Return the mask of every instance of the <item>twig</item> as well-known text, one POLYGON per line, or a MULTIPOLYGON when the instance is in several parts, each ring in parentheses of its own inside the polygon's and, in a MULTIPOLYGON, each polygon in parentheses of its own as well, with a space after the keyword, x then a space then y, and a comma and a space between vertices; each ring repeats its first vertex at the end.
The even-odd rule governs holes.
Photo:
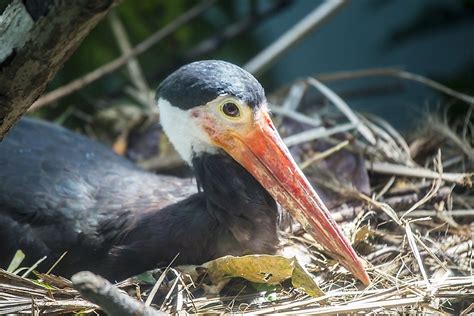
POLYGON ((405 216, 407 216, 413 211, 430 200, 433 196, 434 197, 440 188, 441 187, 443 171, 442 168, 441 151, 439 150, 438 152, 437 165, 439 176, 434 181, 430 189, 424 197, 419 200, 406 211, 401 217, 402 220, 405 216))
POLYGON ((158 290, 161 286, 171 266, 178 257, 179 255, 178 253, 172 260, 164 270, 154 285, 145 303, 146 306, 150 306, 158 290))
POLYGON ((300 165, 300 169, 303 170, 305 169, 312 164, 327 157, 340 150, 349 144, 349 140, 346 140, 322 152, 317 153, 309 159, 305 161, 300 165))
POLYGON ((345 124, 341 124, 328 129, 321 127, 309 130, 289 136, 283 139, 285 144, 288 146, 292 146, 300 144, 306 142, 321 138, 324 138, 335 134, 348 131, 355 128, 355 125, 352 123, 347 123, 345 124))
POLYGON ((307 80, 309 84, 313 85, 317 89, 333 103, 355 126, 361 134, 370 144, 375 145, 376 141, 374 136, 372 132, 370 131, 350 108, 345 101, 344 101, 335 93, 325 85, 313 78, 309 77, 307 80))
POLYGON ((386 215, 387 215, 396 223, 401 226, 403 224, 402 223, 397 214, 393 209, 388 203, 380 202, 360 192, 354 192, 356 193, 358 198, 369 203, 383 211, 386 215))
POLYGON ((306 91, 307 87, 307 83, 303 81, 298 81, 291 86, 286 98, 283 102, 282 107, 284 109, 293 111, 297 109, 306 91))
POLYGON ((463 310, 460 315, 462 316, 471 315, 471 314, 474 310, 474 303, 471 303, 468 307, 463 310))
POLYGON ((176 277, 169 289, 169 290, 164 299, 160 309, 164 310, 165 308, 165 307, 169 301, 172 294, 173 294, 174 290, 178 284, 178 283, 180 279, 180 275, 175 269, 170 269, 172 270, 176 277))
POLYGON ((333 1, 326 1, 315 9, 299 22, 286 32, 279 38, 247 63, 244 67, 246 70, 256 75, 263 73, 267 69, 286 52, 319 26, 320 26, 328 19, 347 3, 347 1, 341 0, 335 0, 333 1))
POLYGON ((379 136, 383 136, 391 145, 391 150, 397 152, 404 163, 414 166, 415 164, 412 159, 410 154, 410 150, 408 145, 402 136, 387 122, 381 118, 375 115, 370 114, 366 114, 361 118, 367 121, 369 128, 375 133, 379 136))
MULTIPOLYGON (((454 210, 444 211, 445 214, 451 217, 474 217, 474 209, 456 209, 454 210)), ((409 214, 409 217, 436 217, 442 211, 432 210, 415 210, 409 214)))
POLYGON ((394 175, 405 176, 420 178, 426 178, 435 179, 441 177, 442 180, 449 182, 453 182, 468 187, 472 186, 472 178, 474 175, 474 173, 446 173, 440 174, 432 170, 420 167, 408 167, 401 165, 394 164, 385 162, 366 162, 366 167, 370 170, 377 173, 394 175))
MULTIPOLYGON (((289 90, 280 107, 272 104, 271 107, 271 111, 278 114, 285 116, 302 123, 307 124, 311 126, 318 127, 322 125, 322 119, 318 116, 314 117, 310 117, 300 112, 297 112, 296 110, 305 94, 307 87, 307 83, 303 81, 297 81, 296 83, 292 84, 289 90)), ((281 120, 278 122, 281 123, 281 120)))
MULTIPOLYGON (((128 72, 131 80, 142 96, 146 96, 148 107, 153 107, 152 100, 150 96, 150 90, 149 86, 146 81, 145 77, 138 61, 135 56, 130 58, 127 64, 128 72)), ((117 41, 121 51, 123 55, 129 54, 132 50, 132 46, 124 26, 120 18, 114 9, 108 14, 108 21, 117 41)))
POLYGON ((247 32, 263 22, 267 19, 283 11, 292 1, 281 0, 279 1, 271 1, 272 5, 267 6, 261 10, 256 10, 251 12, 240 20, 232 24, 227 26, 216 34, 214 34, 199 43, 189 50, 189 52, 184 55, 184 60, 195 60, 200 58, 201 56, 210 54, 222 46, 223 44, 236 37, 247 32))
POLYGON ((324 82, 332 81, 352 79, 377 76, 386 76, 395 77, 417 82, 458 99, 470 104, 474 104, 474 97, 454 90, 444 85, 433 80, 414 73, 393 68, 374 68, 355 71, 345 71, 326 74, 317 74, 313 76, 324 82))
POLYGON ((409 245, 412 251, 418 265, 424 281, 426 285, 427 289, 430 289, 430 283, 420 255, 418 248, 417 248, 415 239, 412 231, 411 230, 410 224, 408 221, 405 225, 405 231, 408 242, 409 245))
POLYGON ((384 157, 388 160, 394 161, 405 165, 412 166, 417 165, 411 160, 410 155, 403 152, 400 146, 396 141, 384 128, 380 127, 362 116, 360 118, 372 132, 376 136, 377 140, 377 145, 371 147, 376 150, 383 153, 384 157))
POLYGON ((164 313, 160 312, 133 299, 129 296, 122 292, 116 287, 106 280, 99 276, 87 271, 83 271, 72 276, 71 280, 75 289, 80 292, 83 297, 92 302, 98 305, 109 315, 130 316, 139 315, 150 316, 167 315, 164 313))
POLYGON ((48 93, 40 98, 30 107, 29 111, 35 110, 50 103, 58 100, 70 94, 79 90, 106 75, 115 71, 124 65, 127 64, 130 59, 143 53, 182 26, 206 11, 216 0, 204 0, 183 14, 136 46, 127 54, 125 54, 118 58, 75 80, 70 83, 48 93))
POLYGON ((471 126, 472 128, 471 117, 474 110, 474 107, 470 106, 468 110, 465 117, 462 131, 461 136, 462 134, 462 139, 461 143, 466 144, 470 143, 469 142, 467 139, 467 137, 468 127, 471 126))
POLYGON ((39 266, 39 264, 45 260, 46 260, 47 257, 45 256, 35 262, 32 266, 27 269, 27 271, 22 274, 22 277, 25 278, 35 269, 39 266))
POLYGON ((370 262, 371 262, 384 255, 392 253, 397 253, 397 255, 400 251, 400 249, 399 247, 391 246, 385 246, 371 253, 364 258, 370 262))
POLYGON ((320 118, 314 118, 298 112, 282 107, 271 105, 270 109, 272 113, 275 113, 292 119, 298 122, 306 124, 315 127, 321 127, 322 122, 320 118))
POLYGON ((68 252, 66 250, 53 264, 47 271, 46 274, 50 274, 57 265, 58 265, 68 252))
MULTIPOLYGON (((399 196, 386 197, 383 199, 385 203, 389 204, 392 208, 396 209, 405 208, 410 205, 410 206, 420 200, 420 194, 415 191, 410 192, 410 193, 399 196)), ((435 203, 439 201, 444 200, 448 197, 451 191, 448 187, 442 187, 431 200, 431 202, 435 203)), ((405 212, 399 212, 400 216, 405 212)), ((411 218, 411 212, 410 215, 411 218)))
POLYGON ((459 147, 469 159, 474 161, 474 149, 468 142, 464 140, 460 137, 450 128, 444 123, 439 122, 435 120, 433 120, 430 125, 430 129, 438 133, 452 141, 455 145, 459 147))
MULTIPOLYGON (((441 261, 434 253, 421 239, 418 235, 413 235, 413 236, 415 239, 423 248, 438 264, 444 271, 449 273, 449 269, 447 267, 446 263, 441 261)), ((443 247, 441 247, 437 245, 437 249, 435 250, 439 250, 443 247)), ((448 277, 448 275, 446 275, 442 278, 448 277)), ((436 288, 435 287, 431 287, 432 290, 436 288)), ((436 290, 440 287, 438 286, 437 285, 436 290)), ((435 282, 429 282, 432 283, 437 283, 435 282)), ((433 294, 434 294, 434 292, 430 293, 433 294)))
POLYGON ((377 200, 381 198, 385 193, 389 191, 389 190, 395 182, 396 177, 394 176, 392 176, 387 182, 381 190, 377 193, 376 192, 375 199, 377 200))

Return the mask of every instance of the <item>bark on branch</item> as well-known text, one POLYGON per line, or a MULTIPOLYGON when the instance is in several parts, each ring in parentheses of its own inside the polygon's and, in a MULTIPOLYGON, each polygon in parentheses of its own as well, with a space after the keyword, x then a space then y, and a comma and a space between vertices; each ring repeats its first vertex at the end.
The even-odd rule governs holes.
POLYGON ((45 90, 47 85, 54 77, 64 63, 76 49, 85 37, 119 0, 71 0, 67 1, 55 0, 13 0, 0 17, 0 140, 30 106, 45 90))
POLYGON ((80 292, 83 297, 91 302, 100 306, 108 315, 123 316, 133 316, 137 315, 146 316, 161 316, 166 315, 165 313, 158 311, 134 299, 122 292, 105 279, 88 271, 82 271, 72 276, 71 280, 75 289, 80 292))

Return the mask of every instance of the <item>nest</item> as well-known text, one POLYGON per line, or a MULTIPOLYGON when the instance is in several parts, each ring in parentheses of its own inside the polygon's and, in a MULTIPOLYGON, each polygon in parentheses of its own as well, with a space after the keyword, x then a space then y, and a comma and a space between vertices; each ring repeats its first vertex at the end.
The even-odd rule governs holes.
MULTIPOLYGON (((471 189, 474 166, 474 127, 470 119, 472 106, 464 118, 453 120, 428 117, 425 124, 411 138, 405 138, 385 121, 372 115, 363 115, 353 112, 344 101, 319 81, 309 78, 280 91, 270 99, 275 119, 285 141, 310 180, 315 182, 320 194, 333 211, 333 215, 364 259, 373 283, 364 288, 317 246, 311 237, 290 220, 281 220, 284 247, 303 249, 307 267, 316 277, 325 295, 314 297, 285 283, 275 286, 258 287, 241 280, 228 286, 218 295, 204 295, 200 285, 190 281, 187 275, 172 268, 156 273, 157 281, 147 282, 142 278, 129 279, 117 285, 121 291, 166 313, 245 313, 260 314, 279 313, 344 314, 348 313, 419 314, 468 314, 474 311, 473 237, 474 231, 474 195, 471 189), (318 102, 311 97, 310 88, 323 95, 332 102, 318 102)), ((32 279, 0 270, 0 314, 15 313, 58 313, 91 312, 100 307, 82 298, 83 289, 73 286, 69 280, 46 274, 38 274, 32 279)))

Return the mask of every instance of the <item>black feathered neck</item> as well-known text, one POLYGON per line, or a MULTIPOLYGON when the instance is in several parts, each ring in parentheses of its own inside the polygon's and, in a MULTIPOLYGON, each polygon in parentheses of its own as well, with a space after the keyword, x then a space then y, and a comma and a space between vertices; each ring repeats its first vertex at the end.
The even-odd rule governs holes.
POLYGON ((269 229, 276 230, 277 206, 275 201, 252 175, 232 158, 224 152, 214 154, 203 153, 193 158, 192 163, 196 178, 199 190, 203 191, 207 206, 207 211, 209 212, 229 228, 237 239, 245 240, 249 238, 253 235, 252 231, 262 229, 259 225, 270 226, 269 229))
POLYGON ((240 165, 224 152, 214 154, 203 153, 192 160, 200 192, 177 203, 155 211, 137 213, 138 217, 129 218, 133 223, 126 232, 122 232, 119 243, 112 247, 106 260, 100 265, 104 267, 100 272, 110 278, 117 274, 129 276, 162 265, 166 265, 173 260, 174 264, 197 264, 226 255, 267 254, 274 253, 278 245, 277 228, 277 205, 264 188, 240 165), (132 257, 133 264, 129 263, 132 257))

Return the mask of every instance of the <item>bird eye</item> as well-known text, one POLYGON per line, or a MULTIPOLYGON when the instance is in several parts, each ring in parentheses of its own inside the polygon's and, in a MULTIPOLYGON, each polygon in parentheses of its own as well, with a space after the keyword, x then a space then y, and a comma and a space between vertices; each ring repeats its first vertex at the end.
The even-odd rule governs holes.
POLYGON ((225 114, 230 117, 234 117, 235 118, 240 116, 240 112, 239 108, 236 104, 231 102, 228 102, 222 105, 222 110, 224 113, 225 114))

